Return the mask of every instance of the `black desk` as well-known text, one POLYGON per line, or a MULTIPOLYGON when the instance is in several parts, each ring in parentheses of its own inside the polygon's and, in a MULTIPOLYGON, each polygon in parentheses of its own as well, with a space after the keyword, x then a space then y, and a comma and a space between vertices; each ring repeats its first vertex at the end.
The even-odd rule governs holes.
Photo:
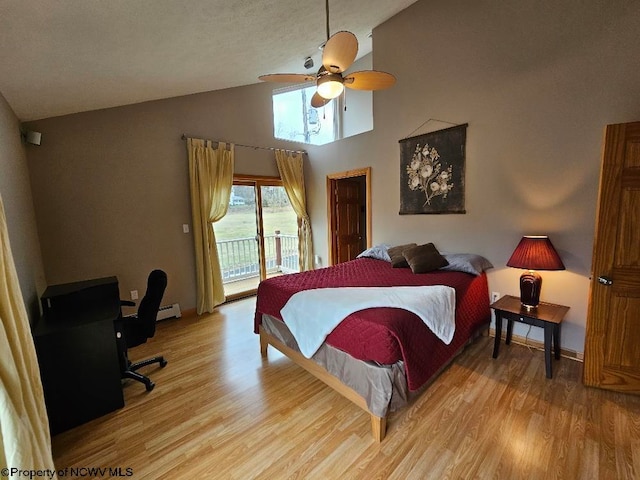
POLYGON ((119 363, 114 327, 114 321, 120 314, 120 303, 117 277, 104 278, 48 287, 41 298, 45 314, 32 330, 40 369, 51 432, 55 434, 69 429, 124 406, 119 363))

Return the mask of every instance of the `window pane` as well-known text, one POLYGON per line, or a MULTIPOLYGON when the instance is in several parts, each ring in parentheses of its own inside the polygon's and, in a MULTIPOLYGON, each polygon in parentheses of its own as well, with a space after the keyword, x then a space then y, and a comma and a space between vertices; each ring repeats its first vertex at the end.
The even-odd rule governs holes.
POLYGON ((321 145, 332 142, 336 139, 336 118, 335 109, 338 102, 333 100, 327 105, 318 109, 311 107, 310 102, 316 90, 315 85, 307 88, 302 87, 294 89, 276 90, 273 95, 274 136, 281 139, 317 145, 321 145))
POLYGON ((276 275, 280 273, 291 273, 299 271, 298 230, 297 216, 290 203, 283 186, 262 186, 261 191, 265 246, 265 253, 266 267, 268 276, 276 275))
POLYGON ((253 186, 233 185, 227 214, 219 221, 214 224, 218 252, 226 294, 235 293, 234 287, 230 289, 231 284, 252 279, 252 284, 246 284, 246 290, 257 287, 260 275, 258 245, 256 239, 257 227, 255 190, 253 186))

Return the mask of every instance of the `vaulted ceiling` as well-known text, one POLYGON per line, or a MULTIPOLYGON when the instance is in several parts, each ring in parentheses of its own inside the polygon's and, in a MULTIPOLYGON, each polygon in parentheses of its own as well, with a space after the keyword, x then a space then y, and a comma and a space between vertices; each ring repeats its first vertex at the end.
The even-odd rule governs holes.
MULTIPOLYGON (((20 120, 24 121, 256 83, 259 75, 269 73, 314 73, 320 65, 321 52, 318 47, 326 40, 325 1, 319 0, 0 0, 0 90, 20 120), (313 57, 316 67, 307 71, 303 65, 307 56, 313 57)), ((348 29, 358 37, 359 57, 372 51, 371 33, 374 28, 411 4, 416 0, 331 0, 330 5, 330 33, 348 29)))

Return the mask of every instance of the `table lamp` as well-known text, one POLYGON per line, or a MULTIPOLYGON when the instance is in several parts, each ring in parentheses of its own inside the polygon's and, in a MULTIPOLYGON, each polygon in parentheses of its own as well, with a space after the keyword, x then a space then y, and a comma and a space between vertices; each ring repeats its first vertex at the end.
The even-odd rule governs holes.
POLYGON ((534 270, 564 270, 565 267, 556 250, 547 236, 524 236, 520 241, 507 263, 507 266, 526 270, 520 278, 520 296, 521 304, 528 310, 535 309, 539 303, 542 281, 542 277, 534 270))

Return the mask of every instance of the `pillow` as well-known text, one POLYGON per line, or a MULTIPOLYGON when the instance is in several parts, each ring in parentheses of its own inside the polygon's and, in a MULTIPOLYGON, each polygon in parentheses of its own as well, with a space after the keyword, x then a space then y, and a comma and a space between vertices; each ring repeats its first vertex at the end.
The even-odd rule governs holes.
POLYGON ((446 253, 442 254, 449 264, 440 269, 446 271, 458 271, 471 274, 477 276, 486 270, 494 266, 485 258, 480 255, 474 254, 450 254, 446 253))
POLYGON ((412 243, 388 248, 387 252, 390 258, 391 262, 393 268, 400 268, 409 266, 406 259, 403 255, 404 250, 417 246, 417 243, 412 243))
POLYGON ((363 257, 372 258, 389 262, 391 262, 391 259, 387 251, 390 245, 385 244, 381 244, 368 249, 359 254, 356 258, 361 258, 363 257))
POLYGON ((432 242, 424 245, 418 246, 404 250, 403 255, 414 274, 419 273, 426 273, 448 265, 448 261, 441 255, 433 244, 432 242))

